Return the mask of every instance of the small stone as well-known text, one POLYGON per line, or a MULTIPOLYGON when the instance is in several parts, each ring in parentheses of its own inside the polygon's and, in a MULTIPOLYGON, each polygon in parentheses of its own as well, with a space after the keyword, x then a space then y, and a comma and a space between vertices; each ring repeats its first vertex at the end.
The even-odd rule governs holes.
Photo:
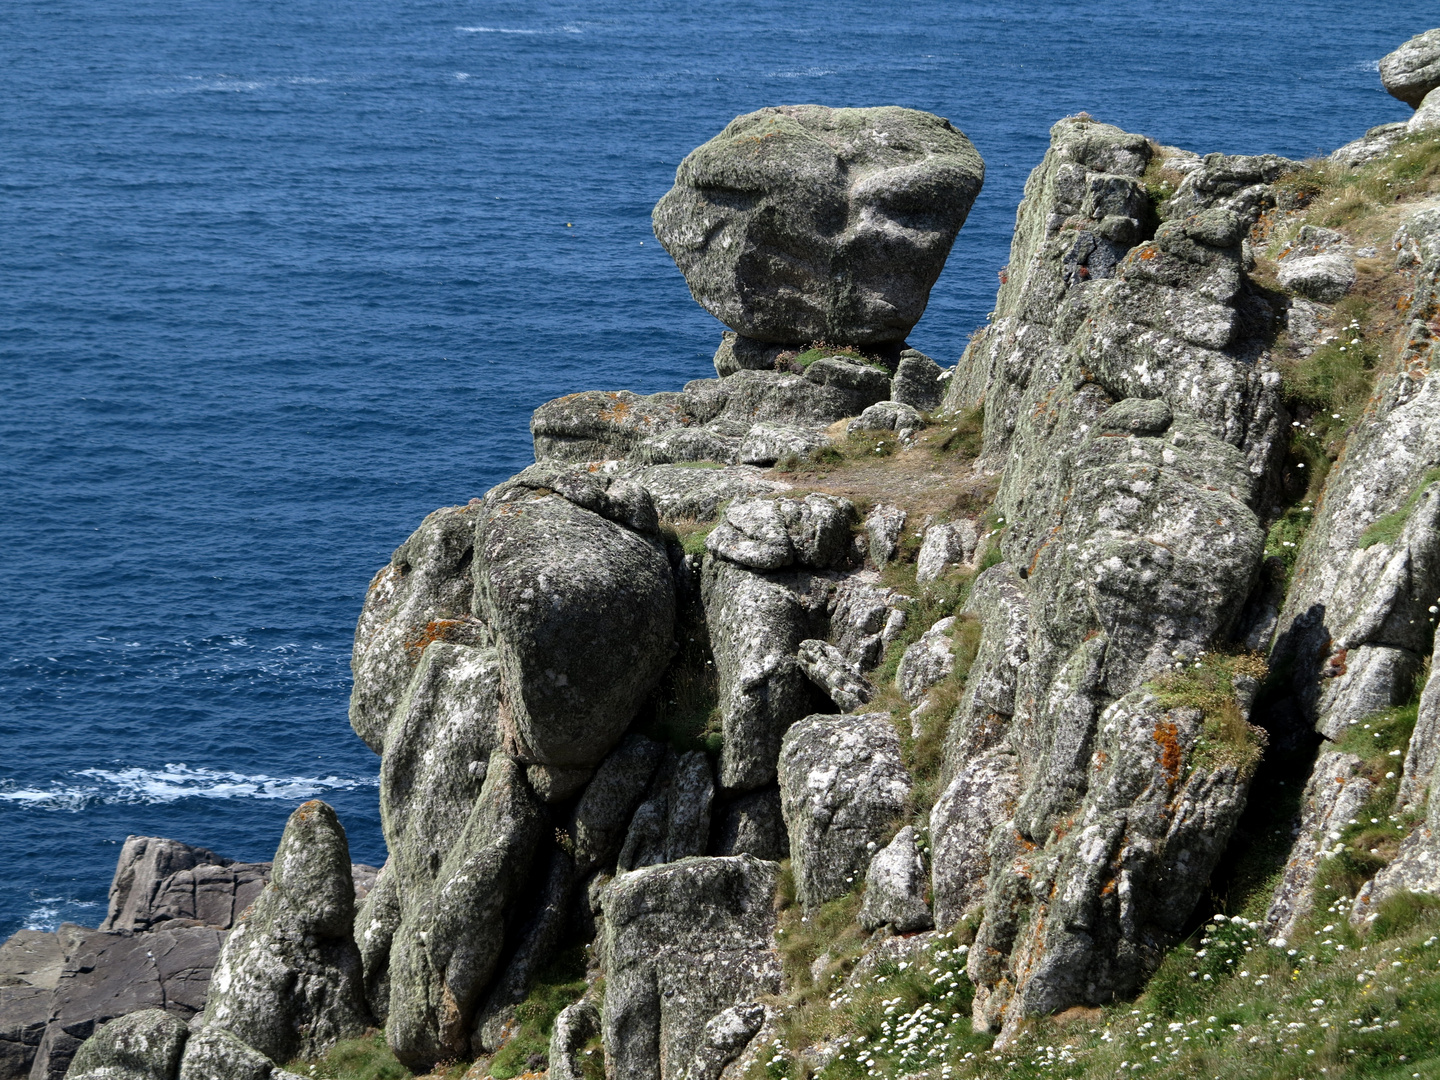
POLYGON ((860 926, 873 931, 883 925, 890 925, 898 933, 908 933, 928 929, 934 924, 924 898, 926 876, 924 862, 916 844, 916 832, 913 826, 906 826, 899 831, 891 842, 873 857, 866 875, 866 889, 859 917, 860 926))
POLYGON ((979 542, 975 526, 967 518, 956 521, 932 526, 926 530, 917 562, 916 581, 921 584, 927 584, 938 579, 945 570, 951 566, 967 563, 973 559, 979 542))

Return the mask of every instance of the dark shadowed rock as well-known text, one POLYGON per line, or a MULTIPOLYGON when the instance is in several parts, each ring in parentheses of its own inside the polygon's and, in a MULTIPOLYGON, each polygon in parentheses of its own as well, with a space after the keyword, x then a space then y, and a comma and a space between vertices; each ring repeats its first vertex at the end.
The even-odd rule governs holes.
POLYGON ((717 374, 722 378, 741 370, 774 370, 776 366, 776 356, 785 349, 784 345, 758 341, 737 334, 733 331, 723 331, 721 342, 714 356, 713 361, 717 374))
POLYGON ((223 1029, 273 1061, 287 1061, 298 1056, 320 1056, 339 1039, 358 1036, 371 1021, 365 1001, 362 962, 352 935, 355 919, 355 901, 347 839, 331 807, 314 799, 292 813, 276 853, 271 883, 227 938, 210 989, 203 1020, 207 1027, 223 1029))
POLYGON ((617 877, 604 893, 606 982, 604 1032, 607 1066, 615 1075, 638 1080, 671 1080, 682 1076, 704 1044, 708 1022, 728 1008, 780 990, 780 964, 771 946, 775 918, 773 905, 778 865, 748 856, 693 859, 650 867, 617 877))
POLYGON ((834 110, 818 106, 780 106, 740 116, 720 134, 687 156, 677 170, 675 187, 658 203, 652 216, 656 235, 679 265, 697 302, 734 330, 758 341, 862 344, 901 341, 917 321, 983 180, 984 166, 969 140, 939 116, 894 107, 834 110))
POLYGON ((624 842, 632 817, 644 798, 656 770, 666 755, 665 747, 653 740, 637 735, 629 735, 615 748, 597 770, 577 805, 570 831, 577 873, 583 877, 617 856, 624 842))
POLYGON ((778 787, 768 787, 740 797, 720 809, 721 822, 715 853, 721 855, 749 854, 758 858, 776 861, 786 858, 789 854, 788 837, 785 826, 778 787))
POLYGON ((866 871, 875 848, 885 841, 894 820, 902 814, 912 783, 902 762, 900 740, 886 713, 852 716, 810 716, 791 727, 785 735, 779 758, 779 780, 798 898, 808 911, 850 891, 866 871))
POLYGON ((75 1080, 176 1080, 189 1030, 185 1022, 167 1011, 152 1009, 139 1011, 106 1023, 77 1052, 66 1075, 75 1080))
POLYGON ((669 563, 659 544, 566 499, 513 488, 497 499, 487 498, 484 517, 477 531, 476 603, 494 632, 504 698, 503 729, 510 753, 528 764, 594 767, 620 738, 672 655, 675 596, 669 563))
POLYGON ((178 1080, 300 1080, 296 1076, 282 1069, 266 1056, 244 1042, 229 1031, 219 1027, 207 1027, 191 1035, 187 1041, 181 1062, 178 1080))
POLYGON ((691 751, 683 754, 667 751, 644 801, 636 811, 618 857, 618 870, 625 871, 704 854, 709 839, 711 808, 714 796, 714 781, 708 757, 702 751, 691 751))
POLYGON ((399 876, 388 859, 373 887, 357 908, 354 937, 361 956, 366 998, 372 1017, 383 1024, 388 1016, 390 991, 389 965, 392 940, 401 920, 399 876))
POLYGON ((1380 60, 1379 69, 1382 83, 1389 94, 1417 109, 1425 97, 1440 85, 1440 29, 1431 29, 1415 36, 1380 60))

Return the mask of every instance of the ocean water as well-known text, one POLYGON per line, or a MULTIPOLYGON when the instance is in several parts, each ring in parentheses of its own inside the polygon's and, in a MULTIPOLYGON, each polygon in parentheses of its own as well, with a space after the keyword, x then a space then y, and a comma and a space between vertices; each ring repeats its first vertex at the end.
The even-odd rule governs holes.
POLYGON ((987 182, 911 343, 950 364, 991 307, 1020 192, 1056 118, 1079 110, 1190 149, 1311 156, 1410 112, 1380 90, 1375 59, 1437 20, 1433 0, 1364 5, 1329 2, 855 3, 785 0, 700 6, 672 0, 593 4, 464 0, 28 0, 0 5, 0 549, 7 569, 0 635, 0 931, 99 920, 118 847, 128 833, 170 835, 241 859, 269 858, 290 809, 316 795, 338 807, 357 861, 384 860, 376 803, 377 761, 346 725, 350 637, 368 579, 431 508, 465 501, 529 462, 528 412, 547 398, 587 388, 668 389, 705 374, 721 328, 690 300, 681 277, 651 235, 648 216, 682 156, 738 114, 771 103, 899 104, 941 113, 971 137, 987 162, 987 182))

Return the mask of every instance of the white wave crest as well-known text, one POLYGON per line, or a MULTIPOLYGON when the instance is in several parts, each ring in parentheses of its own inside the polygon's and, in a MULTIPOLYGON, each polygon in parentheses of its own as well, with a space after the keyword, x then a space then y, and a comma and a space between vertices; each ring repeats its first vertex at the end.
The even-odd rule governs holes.
POLYGON ((162 769, 129 768, 114 770, 94 768, 73 772, 82 783, 58 783, 46 788, 15 788, 0 791, 0 800, 36 809, 77 811, 94 804, 167 804, 190 798, 288 800, 311 798, 326 791, 345 790, 378 785, 377 777, 304 776, 274 777, 261 774, 251 775, 179 764, 167 764, 162 769))
POLYGON ((571 25, 565 25, 560 27, 551 29, 540 29, 510 28, 483 26, 462 26, 456 27, 457 32, 474 33, 490 33, 508 35, 544 35, 564 33, 573 34, 583 33, 579 27, 571 25))

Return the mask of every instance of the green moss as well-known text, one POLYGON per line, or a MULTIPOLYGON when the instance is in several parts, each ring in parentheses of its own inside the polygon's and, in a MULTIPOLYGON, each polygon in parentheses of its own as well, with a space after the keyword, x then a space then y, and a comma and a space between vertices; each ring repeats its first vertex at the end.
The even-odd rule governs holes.
POLYGON ((1160 675, 1148 686, 1164 708, 1191 708, 1203 712, 1202 732, 1191 753, 1189 763, 1191 768, 1213 769, 1222 765, 1233 765, 1245 776, 1253 775, 1265 748, 1267 739, 1263 730, 1247 722, 1240 708, 1234 683, 1238 677, 1263 682, 1268 672, 1264 660, 1256 654, 1210 654, 1203 655, 1195 664, 1160 675))
POLYGON ((1432 468, 1424 474, 1420 482, 1401 507, 1375 521, 1361 535, 1359 545, 1363 550, 1380 543, 1393 544, 1398 540, 1415 506, 1426 488, 1430 485, 1440 480, 1440 468, 1432 468))
POLYGON ((873 357, 867 355, 857 348, 849 346, 833 346, 820 342, 815 342, 802 351, 795 353, 781 353, 777 358, 777 365, 786 365, 792 370, 803 371, 818 360, 833 357, 840 357, 870 366, 889 373, 889 369, 873 357))
POLYGON ((525 999, 516 1008, 517 1031, 490 1060, 488 1072, 496 1080, 511 1080, 522 1073, 544 1067, 548 1060, 549 1040, 555 1019, 561 1010, 581 998, 585 991, 585 946, 577 946, 564 953, 541 974, 525 999))

